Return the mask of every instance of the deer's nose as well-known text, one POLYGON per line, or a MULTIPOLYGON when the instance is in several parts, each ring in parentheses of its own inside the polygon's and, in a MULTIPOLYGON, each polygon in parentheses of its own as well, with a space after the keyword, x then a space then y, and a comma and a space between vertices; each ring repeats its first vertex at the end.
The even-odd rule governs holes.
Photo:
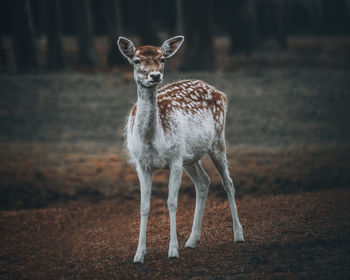
POLYGON ((153 81, 159 81, 161 78, 161 74, 159 73, 150 73, 149 75, 153 81))

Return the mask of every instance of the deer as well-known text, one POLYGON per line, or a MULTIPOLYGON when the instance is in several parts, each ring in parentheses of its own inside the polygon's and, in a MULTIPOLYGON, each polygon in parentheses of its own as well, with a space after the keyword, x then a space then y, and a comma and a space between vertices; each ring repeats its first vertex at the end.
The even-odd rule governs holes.
POLYGON ((176 214, 178 202, 178 196, 183 170, 187 173, 194 184, 196 192, 196 200, 194 217, 191 233, 185 245, 186 248, 195 248, 200 241, 202 222, 210 181, 208 176, 201 164, 201 160, 204 156, 209 155, 220 176, 229 201, 233 222, 234 242, 244 242, 243 229, 239 220, 235 199, 235 189, 229 173, 225 140, 225 127, 227 107, 228 102, 225 94, 214 87, 200 80, 191 79, 173 82, 158 89, 159 85, 163 79, 165 62, 175 54, 181 46, 184 40, 184 36, 176 36, 167 40, 159 47, 146 45, 135 48, 133 42, 124 37, 119 37, 117 43, 120 53, 133 65, 134 77, 137 88, 137 102, 133 106, 128 116, 126 127, 126 144, 131 164, 135 165, 140 185, 140 224, 138 245, 134 259, 134 263, 143 263, 146 252, 146 232, 150 207, 152 184, 152 172, 157 169, 169 169, 169 177, 167 205, 170 218, 170 238, 168 254, 168 258, 179 258, 179 247, 176 228, 176 214))

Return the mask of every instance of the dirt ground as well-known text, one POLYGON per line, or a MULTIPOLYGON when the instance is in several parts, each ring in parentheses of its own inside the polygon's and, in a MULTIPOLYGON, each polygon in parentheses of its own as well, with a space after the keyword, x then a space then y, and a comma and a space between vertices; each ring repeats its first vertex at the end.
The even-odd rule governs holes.
POLYGON ((167 259, 169 236, 169 219, 165 201, 161 199, 152 199, 148 229, 147 252, 144 265, 133 265, 133 256, 136 251, 139 221, 138 203, 134 201, 106 201, 95 204, 78 202, 72 203, 65 209, 50 208, 39 210, 15 211, 0 211, 1 236, 0 265, 0 279, 246 279, 349 279, 350 192, 349 188, 342 189, 282 195, 238 199, 237 203, 241 221, 245 231, 245 244, 233 244, 232 221, 227 200, 218 198, 210 198, 207 203, 200 245, 194 249, 185 249, 184 244, 190 233, 195 200, 186 196, 180 196, 177 218, 180 260, 167 259))

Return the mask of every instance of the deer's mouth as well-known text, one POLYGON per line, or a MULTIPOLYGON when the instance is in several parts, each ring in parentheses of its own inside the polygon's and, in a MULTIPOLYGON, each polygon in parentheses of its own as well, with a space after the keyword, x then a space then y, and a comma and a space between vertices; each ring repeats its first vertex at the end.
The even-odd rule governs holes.
POLYGON ((146 81, 143 83, 145 87, 152 87, 156 86, 160 83, 161 83, 162 80, 161 79, 157 80, 152 80, 154 79, 146 81))

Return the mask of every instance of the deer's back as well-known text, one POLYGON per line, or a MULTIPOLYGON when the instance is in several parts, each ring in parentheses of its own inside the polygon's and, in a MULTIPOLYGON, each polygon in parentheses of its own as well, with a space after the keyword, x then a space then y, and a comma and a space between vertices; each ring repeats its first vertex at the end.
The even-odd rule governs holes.
POLYGON ((190 125, 191 122, 198 123, 198 121, 205 121, 214 123, 216 133, 221 133, 224 128, 225 122, 225 117, 227 104, 227 100, 225 95, 214 87, 200 80, 184 80, 169 84, 159 89, 157 95, 159 116, 163 128, 166 133, 175 126, 179 125, 179 118, 180 118, 187 122, 183 125, 190 125))

